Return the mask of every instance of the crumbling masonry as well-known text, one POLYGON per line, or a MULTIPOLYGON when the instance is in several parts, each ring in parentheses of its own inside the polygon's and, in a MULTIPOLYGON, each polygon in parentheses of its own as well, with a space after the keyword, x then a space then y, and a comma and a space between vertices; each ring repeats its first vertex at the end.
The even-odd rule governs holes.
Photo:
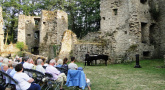
MULTIPOLYGON (((135 54, 139 54, 141 58, 162 58, 165 53, 165 24, 164 26, 165 20, 165 11, 164 0, 101 0, 100 5, 101 27, 99 32, 90 33, 81 40, 77 42, 71 43, 70 38, 68 43, 74 44, 68 47, 72 48, 70 55, 75 56, 77 60, 84 60, 86 52, 90 52, 90 54, 105 54, 109 56, 110 63, 118 63, 130 61, 135 60, 135 54), (156 17, 153 15, 157 15, 156 17)), ((39 54, 41 55, 53 57, 54 53, 53 48, 59 46, 58 50, 60 49, 61 43, 63 36, 64 31, 68 28, 67 14, 62 11, 44 11, 43 9, 41 17, 32 17, 28 16, 20 15, 19 19, 18 34, 18 41, 24 41, 28 46, 30 51, 36 51, 37 48, 39 48, 39 54), (20 33, 24 36, 19 36, 20 33), (27 37, 30 37, 28 41, 27 37)), ((72 36, 68 35, 68 37, 74 38, 72 36)), ((64 50, 66 49, 61 49, 64 50)))
POLYGON ((118 63, 130 61, 135 60, 135 54, 139 54, 141 59, 142 58, 162 58, 165 53, 165 24, 164 26, 165 20, 165 7, 164 5, 165 1, 163 0, 101 0, 100 5, 101 27, 99 32, 91 33, 88 34, 83 40, 88 42, 84 43, 80 43, 75 45, 75 51, 74 55, 79 59, 83 59, 84 61, 84 56, 88 51, 92 54, 104 54, 108 55, 111 63, 118 63), (157 18, 156 20, 154 15, 152 14, 155 14, 157 18))
POLYGON ((59 10, 55 11, 48 11, 42 10, 42 12, 41 17, 30 16, 20 15, 19 14, 18 32, 18 41, 20 42, 24 42, 27 46, 28 44, 28 51, 33 53, 35 54, 39 54, 48 57, 54 57, 54 53, 52 47, 53 49, 53 45, 60 45, 63 35, 64 31, 68 29, 68 18, 66 13, 62 11, 59 10))

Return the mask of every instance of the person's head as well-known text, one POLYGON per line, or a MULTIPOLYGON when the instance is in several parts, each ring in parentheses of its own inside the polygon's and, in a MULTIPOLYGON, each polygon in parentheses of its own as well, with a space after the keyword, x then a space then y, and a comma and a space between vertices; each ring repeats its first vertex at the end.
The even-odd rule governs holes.
POLYGON ((50 65, 54 66, 56 62, 55 61, 54 59, 51 59, 49 63, 49 65, 50 65))
POLYGON ((60 58, 57 62, 58 66, 59 64, 62 65, 63 64, 63 60, 61 59, 60 58))
POLYGON ((46 60, 45 64, 46 62, 48 65, 49 61, 50 60, 46 60))
POLYGON ((29 57, 28 59, 28 57, 24 57, 23 56, 22 61, 27 62, 28 62, 29 57))
POLYGON ((64 58, 63 62, 63 66, 65 64, 67 64, 68 59, 66 58, 64 58))
POLYGON ((8 60, 10 60, 8 58, 4 58, 3 61, 4 64, 8 64, 8 60))
POLYGON ((3 57, 0 57, 0 62, 3 62, 3 57))
POLYGON ((12 63, 8 64, 8 68, 12 68, 12 64, 10 64, 12 63))
POLYGON ((42 60, 44 63, 46 59, 44 58, 42 58, 42 60))
POLYGON ((15 68, 15 72, 16 71, 18 72, 23 71, 23 67, 22 64, 17 64, 15 68))
POLYGON ((13 64, 12 62, 12 67, 15 68, 18 63, 19 62, 14 62, 13 64))
POLYGON ((28 59, 28 63, 32 63, 33 65, 33 59, 28 59))
POLYGON ((71 62, 75 61, 75 57, 71 57, 71 62))
POLYGON ((57 62, 59 58, 60 57, 55 57, 55 61, 57 62))
POLYGON ((43 65, 44 64, 42 59, 38 59, 37 61, 37 65, 43 65))
POLYGON ((8 65, 6 64, 4 64, 3 69, 5 71, 9 70, 8 69, 8 65))

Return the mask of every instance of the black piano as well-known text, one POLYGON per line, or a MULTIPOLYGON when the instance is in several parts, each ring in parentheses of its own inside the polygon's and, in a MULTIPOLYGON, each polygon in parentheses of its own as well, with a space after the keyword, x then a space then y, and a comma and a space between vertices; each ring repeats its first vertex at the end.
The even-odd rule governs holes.
POLYGON ((85 67, 86 65, 89 66, 91 65, 93 60, 95 60, 95 66, 97 64, 96 60, 105 60, 105 64, 107 67, 107 63, 108 57, 107 55, 99 55, 95 54, 91 55, 87 54, 85 56, 85 67))

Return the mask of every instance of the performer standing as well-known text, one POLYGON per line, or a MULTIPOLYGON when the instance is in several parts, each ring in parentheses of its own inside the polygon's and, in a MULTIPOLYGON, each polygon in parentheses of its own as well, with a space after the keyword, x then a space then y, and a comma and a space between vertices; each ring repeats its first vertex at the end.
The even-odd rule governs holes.
POLYGON ((85 67, 87 62, 87 66, 91 65, 90 64, 89 57, 89 52, 87 52, 87 54, 85 56, 85 67))

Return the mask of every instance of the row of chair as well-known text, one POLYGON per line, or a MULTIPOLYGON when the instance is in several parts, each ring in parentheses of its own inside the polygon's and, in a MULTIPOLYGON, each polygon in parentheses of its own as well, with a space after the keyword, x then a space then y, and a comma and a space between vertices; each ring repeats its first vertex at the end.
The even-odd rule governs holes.
MULTIPOLYGON (((30 69, 25 69, 24 67, 24 72, 28 72, 28 75, 34 79, 34 83, 40 84, 42 89, 45 85, 46 86, 45 89, 45 90, 49 90, 50 88, 55 87, 55 90, 59 90, 60 86, 61 83, 55 81, 50 78, 53 78, 52 74, 48 73, 43 74, 43 73, 36 70, 30 69), (36 77, 31 76, 31 74, 32 74, 35 73, 36 75, 36 77)), ((17 86, 18 82, 11 77, 11 76, 4 72, 0 70, 0 84, 5 87, 11 88, 15 88, 12 86, 14 85, 10 83, 6 83, 6 80, 3 78, 5 77, 9 79, 15 83, 17 86)))

